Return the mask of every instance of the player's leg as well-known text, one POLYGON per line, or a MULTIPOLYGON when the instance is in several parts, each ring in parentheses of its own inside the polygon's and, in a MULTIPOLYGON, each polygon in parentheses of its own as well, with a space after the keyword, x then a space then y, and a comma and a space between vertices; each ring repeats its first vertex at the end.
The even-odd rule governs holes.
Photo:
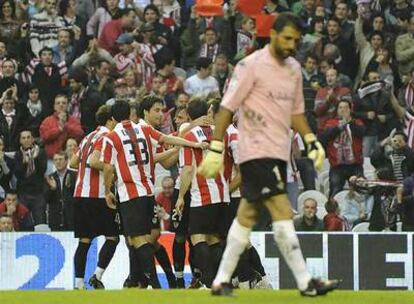
POLYGON ((175 232, 175 235, 173 245, 173 261, 176 279, 178 288, 185 288, 184 275, 184 271, 186 251, 186 242, 188 235, 188 229, 189 211, 191 199, 190 192, 187 192, 184 198, 185 204, 182 214, 178 213, 175 208, 175 204, 178 196, 178 191, 179 190, 175 189, 172 199, 173 205, 171 208, 171 222, 172 232, 175 232))
POLYGON ((315 296, 325 294, 330 291, 337 288, 339 284, 338 280, 324 281, 317 279, 313 279, 307 270, 305 261, 302 254, 298 238, 293 223, 293 214, 289 200, 286 194, 280 194, 267 199, 264 203, 271 215, 273 222, 272 226, 273 226, 274 237, 280 251, 286 262, 294 275, 297 285, 303 296, 315 296))
POLYGON ((96 219, 94 229, 96 235, 105 235, 105 242, 99 252, 97 267, 93 276, 89 280, 89 284, 95 289, 104 289, 104 285, 102 282, 102 277, 107 267, 114 256, 118 243, 119 243, 120 225, 119 215, 117 211, 108 207, 104 199, 91 199, 91 205, 93 205, 94 216, 96 219))
POLYGON ((194 247, 191 241, 191 237, 188 237, 187 241, 189 245, 189 261, 192 275, 192 279, 189 286, 187 287, 190 289, 197 289, 201 287, 202 286, 201 279, 201 272, 200 268, 197 264, 194 251, 194 247))
POLYGON ((75 288, 78 289, 85 289, 84 277, 85 273, 86 264, 87 258, 87 254, 91 244, 91 239, 85 238, 80 238, 79 241, 74 257, 75 271, 75 288))
POLYGON ((229 284, 237 265, 240 257, 245 250, 249 243, 249 238, 252 228, 256 222, 259 212, 260 205, 256 204, 248 203, 246 199, 242 199, 238 209, 237 216, 234 220, 230 228, 228 233, 226 245, 218 271, 213 283, 212 290, 213 294, 222 294, 222 287, 226 288, 226 284, 229 284))
MULTIPOLYGON (((133 247, 134 252, 131 256, 136 259, 136 263, 140 263, 144 274, 152 288, 160 288, 160 286, 156 272, 154 261, 154 248, 152 244, 148 242, 148 235, 150 234, 152 226, 153 210, 153 197, 141 197, 120 203, 119 207, 122 216, 124 232, 128 237, 129 244, 133 247)), ((140 280, 136 277, 133 277, 132 280, 140 280)))
POLYGON ((211 252, 210 248, 207 242, 207 236, 204 234, 192 234, 190 238, 193 245, 194 255, 196 264, 200 268, 201 272, 201 279, 202 283, 208 287, 210 287, 213 279, 214 273, 214 267, 212 263, 211 264, 212 259, 211 252))
POLYGON ((74 217, 75 237, 79 239, 79 242, 74 256, 75 272, 75 289, 85 289, 84 278, 88 251, 90 247, 94 234, 91 227, 91 221, 95 220, 89 216, 88 205, 89 202, 88 199, 80 198, 76 198, 74 204, 74 217))
POLYGON ((169 286, 169 288, 176 288, 177 286, 176 279, 172 269, 172 266, 166 250, 165 248, 158 240, 161 234, 161 232, 159 228, 155 229, 151 230, 150 240, 154 247, 154 253, 157 260, 166 275, 169 286))

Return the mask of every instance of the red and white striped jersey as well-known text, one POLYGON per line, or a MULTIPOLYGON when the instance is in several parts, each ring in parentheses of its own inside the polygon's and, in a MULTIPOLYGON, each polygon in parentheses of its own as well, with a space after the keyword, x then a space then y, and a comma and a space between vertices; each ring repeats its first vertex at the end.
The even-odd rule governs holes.
POLYGON ((77 156, 79 160, 79 165, 77 178, 74 193, 74 197, 93 198, 105 198, 103 172, 90 167, 90 156, 95 149, 97 145, 101 145, 104 137, 110 130, 103 126, 99 126, 98 128, 89 134, 83 139, 77 152, 77 156))
MULTIPOLYGON (((185 147, 181 149, 184 157, 180 157, 180 161, 184 160, 184 164, 180 164, 180 166, 191 166, 194 168, 190 193, 191 193, 191 207, 196 207, 205 206, 210 204, 221 203, 230 201, 229 194, 228 184, 225 179, 223 173, 221 173, 215 178, 207 179, 197 173, 197 168, 201 163, 204 157, 207 152, 199 149, 185 147)), ((212 130, 210 127, 201 127, 197 126, 188 133, 186 134, 185 139, 190 141, 199 143, 209 141, 211 140, 212 130)))
POLYGON ((153 140, 158 142, 163 135, 152 127, 148 125, 136 124, 131 121, 126 121, 118 123, 112 132, 105 136, 101 157, 104 163, 114 165, 117 176, 117 187, 121 203, 139 197, 150 196, 154 195, 153 171, 154 165, 153 140))
MULTIPOLYGON (((239 133, 237 129, 233 123, 227 129, 225 134, 224 141, 224 176, 229 185, 236 174, 236 169, 235 167, 238 163, 238 153, 237 149, 238 143, 238 137, 239 133)), ((231 193, 231 197, 235 197, 236 198, 241 197, 240 189, 238 189, 231 193)))
POLYGON ((407 136, 408 140, 407 141, 408 146, 413 150, 414 150, 414 115, 407 111, 405 111, 404 118, 404 131, 407 136))

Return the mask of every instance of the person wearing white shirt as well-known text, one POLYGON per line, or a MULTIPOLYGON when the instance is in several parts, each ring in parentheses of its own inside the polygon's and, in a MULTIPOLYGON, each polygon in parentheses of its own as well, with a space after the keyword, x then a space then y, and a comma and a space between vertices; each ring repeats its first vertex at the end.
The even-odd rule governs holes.
POLYGON ((219 92, 219 85, 216 79, 211 76, 212 64, 211 59, 204 57, 200 57, 197 62, 197 68, 198 72, 194 75, 185 80, 184 86, 184 90, 188 95, 193 96, 195 95, 204 97, 208 95, 213 92, 219 92))

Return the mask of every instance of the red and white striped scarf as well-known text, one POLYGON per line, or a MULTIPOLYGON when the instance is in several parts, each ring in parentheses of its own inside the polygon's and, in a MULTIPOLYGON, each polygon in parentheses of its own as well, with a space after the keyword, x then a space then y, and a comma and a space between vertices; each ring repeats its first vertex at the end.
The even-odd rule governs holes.
POLYGON ((413 106, 414 98, 414 80, 411 80, 407 85, 405 89, 405 95, 404 93, 405 98, 405 102, 407 107, 411 108, 412 104, 413 106))

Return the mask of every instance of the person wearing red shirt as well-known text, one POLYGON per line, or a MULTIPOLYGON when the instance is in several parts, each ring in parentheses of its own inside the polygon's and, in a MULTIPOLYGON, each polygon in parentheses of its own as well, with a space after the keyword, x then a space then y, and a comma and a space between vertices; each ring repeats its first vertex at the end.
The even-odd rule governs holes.
POLYGON ((68 115, 68 97, 65 95, 58 95, 55 97, 54 108, 55 113, 44 120, 40 126, 40 135, 45 145, 45 150, 48 158, 51 159, 53 155, 63 149, 68 138, 73 138, 80 142, 84 134, 79 119, 68 115))
POLYGON ((33 230, 33 220, 31 214, 27 208, 22 204, 18 203, 17 196, 17 192, 14 190, 10 190, 6 195, 5 199, 0 205, 0 214, 5 214, 11 217, 13 222, 13 227, 15 231, 29 231, 33 230))
POLYGON ((325 208, 327 212, 323 220, 325 229, 325 231, 349 231, 349 225, 347 221, 342 217, 339 215, 340 211, 337 201, 332 198, 325 203, 325 208))
POLYGON ((134 25, 136 17, 136 12, 132 9, 124 9, 121 14, 121 19, 113 20, 107 23, 103 29, 98 42, 99 47, 104 49, 111 53, 112 56, 115 56, 119 51, 118 45, 116 43, 117 38, 126 30, 131 29, 134 25))
MULTIPOLYGON (((174 191, 174 180, 171 176, 167 176, 163 178, 162 183, 162 192, 158 194, 156 198, 156 202, 159 208, 162 208, 163 210, 164 215, 168 215, 163 217, 159 217, 162 222, 163 222, 162 226, 165 228, 162 230, 169 230, 170 228, 170 219, 169 221, 170 216, 172 200, 172 196, 174 191)), ((159 213, 160 215, 160 210, 159 213)))

